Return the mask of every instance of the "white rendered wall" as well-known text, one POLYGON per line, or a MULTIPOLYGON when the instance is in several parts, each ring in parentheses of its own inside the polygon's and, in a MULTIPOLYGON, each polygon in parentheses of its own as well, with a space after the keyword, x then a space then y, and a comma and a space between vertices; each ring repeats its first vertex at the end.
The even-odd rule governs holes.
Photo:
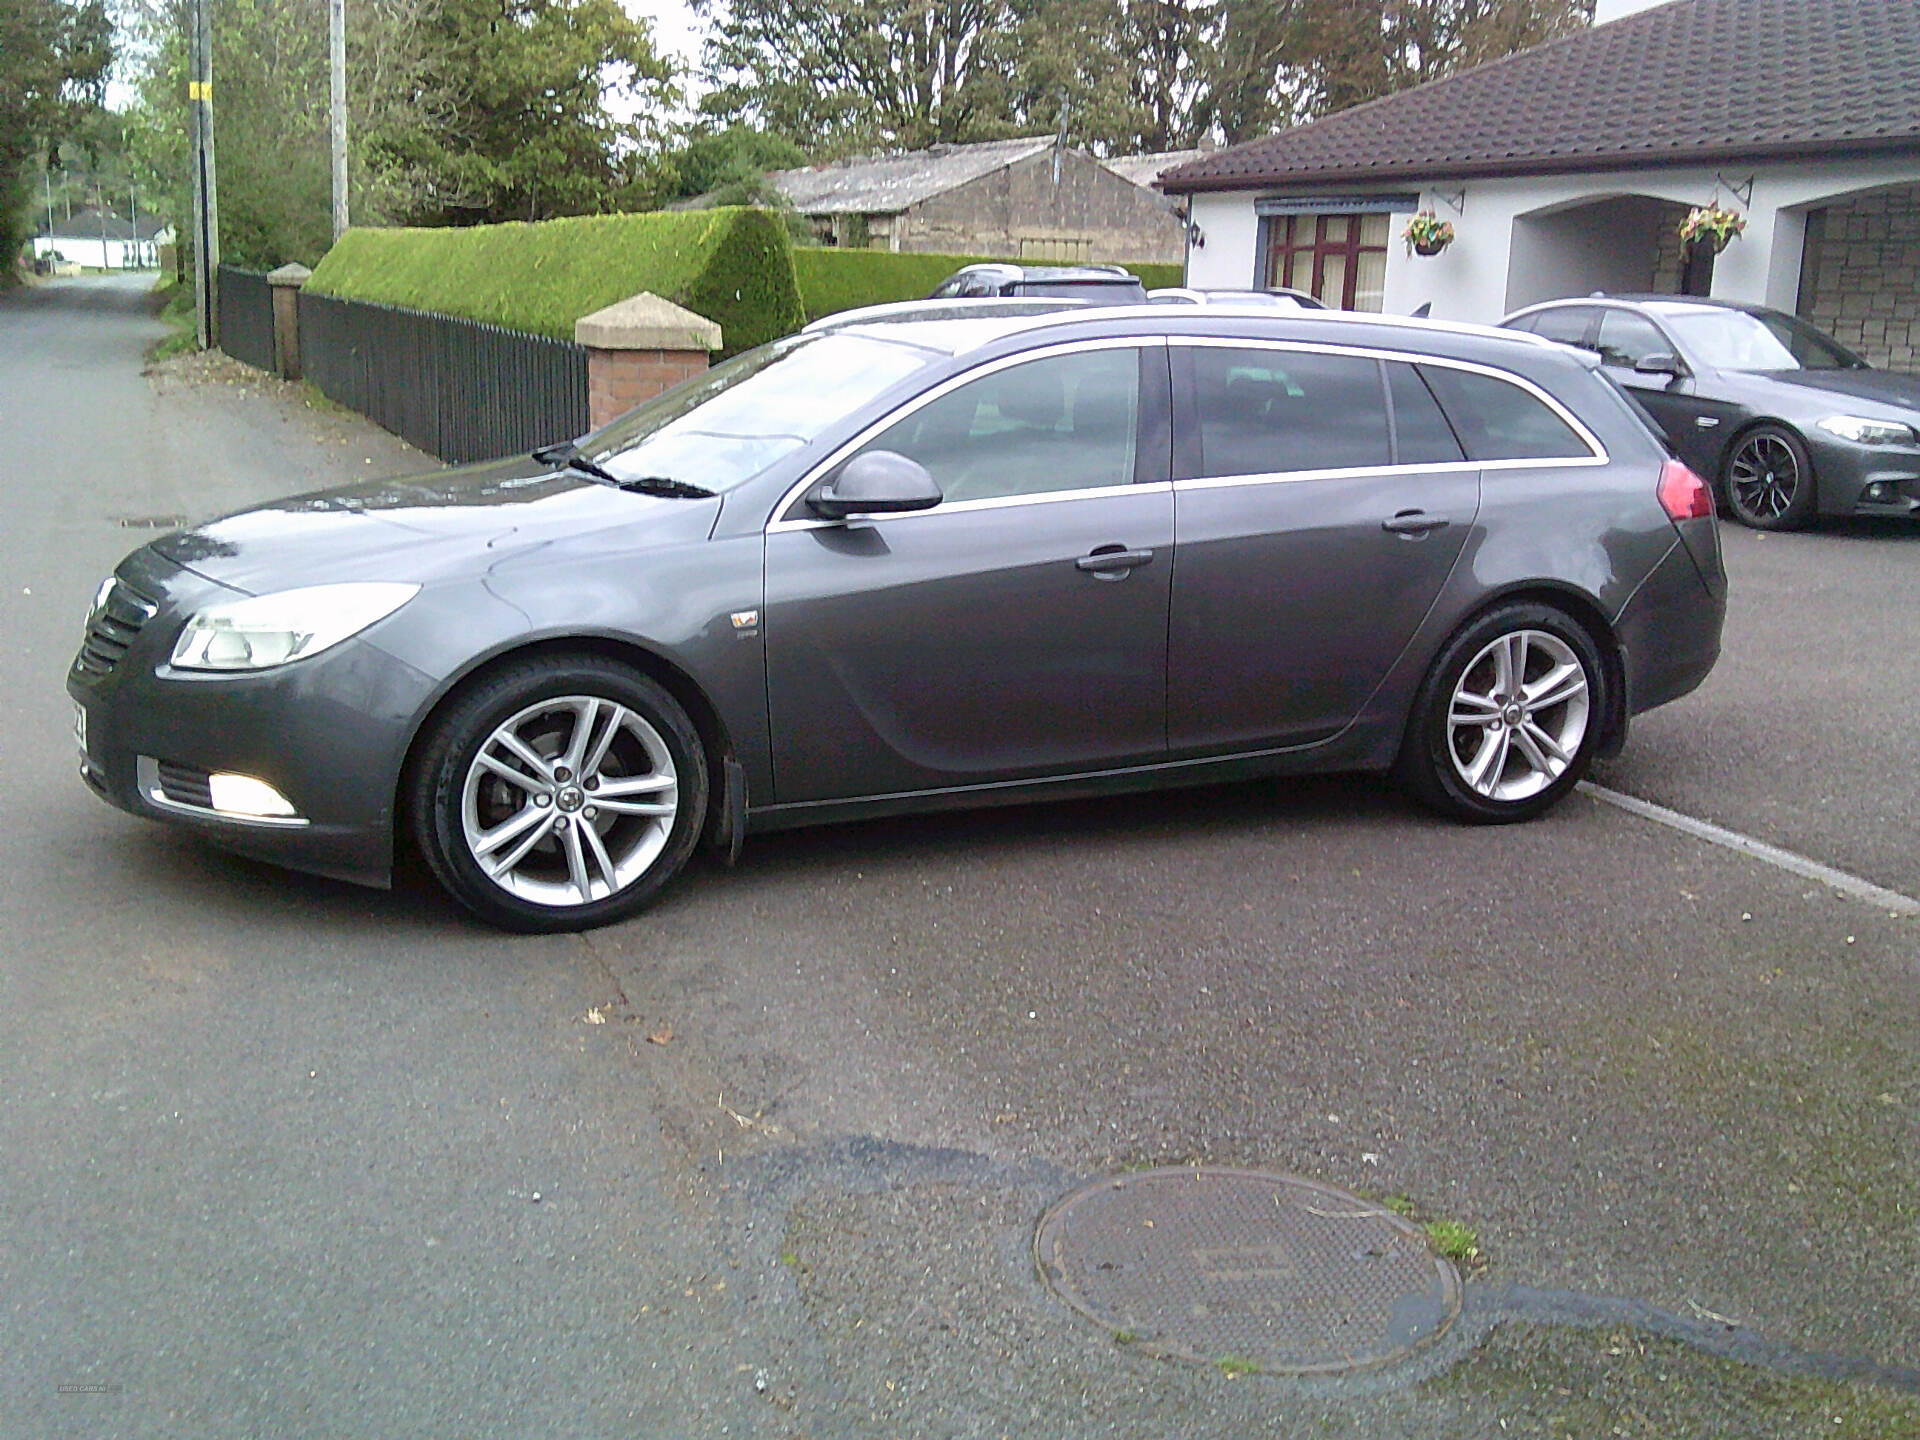
MULTIPOLYGON (((1633 235, 1642 206, 1629 203, 1577 214, 1578 207, 1600 200, 1635 197, 1696 207, 1715 198, 1747 213, 1748 229, 1717 258, 1712 293, 1792 310, 1797 295, 1806 210, 1861 191, 1920 180, 1920 154, 1855 161, 1699 168, 1440 182, 1420 187, 1421 202, 1454 225, 1458 239, 1435 258, 1409 256, 1399 238, 1409 216, 1397 214, 1392 218, 1384 307, 1389 314, 1408 314, 1428 303, 1433 317, 1490 324, 1521 304, 1604 289, 1638 289, 1652 278, 1640 274, 1645 247, 1633 235), (1751 181, 1751 200, 1743 201, 1733 187, 1744 191, 1751 181)), ((1188 284, 1205 288, 1244 288, 1258 283, 1258 228, 1253 191, 1193 195, 1192 216, 1206 242, 1188 253, 1188 284)), ((1369 186, 1328 186, 1330 194, 1365 194, 1369 186)), ((1382 192, 1407 193, 1413 185, 1372 187, 1382 192)))

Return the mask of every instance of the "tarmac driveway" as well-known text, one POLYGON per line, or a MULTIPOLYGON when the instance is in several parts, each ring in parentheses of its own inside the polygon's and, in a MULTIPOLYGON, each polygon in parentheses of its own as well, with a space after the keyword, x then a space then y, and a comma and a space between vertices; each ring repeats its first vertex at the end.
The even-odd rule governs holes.
MULTIPOLYGON (((217 856, 99 805, 74 775, 62 680, 91 590, 150 519, 207 514, 340 478, 426 463, 362 422, 216 364, 141 375, 140 354, 160 333, 130 281, 89 281, 0 298, 1 708, 11 742, 0 760, 0 1097, 0 1435, 1352 1436, 1920 1434, 1920 923, 1582 795, 1530 826, 1475 831, 1431 818, 1376 781, 1334 780, 891 822, 754 840, 736 871, 700 866, 645 917, 587 937, 513 938, 474 929, 416 875, 370 893, 217 856), (1032 1230, 1045 1205, 1096 1174, 1185 1162, 1265 1167, 1404 1203, 1477 1232, 1463 1322, 1409 1365, 1348 1381, 1283 1380, 1149 1358, 1063 1308, 1035 1277, 1032 1230)), ((1603 783, 1782 846, 1906 895, 1920 895, 1917 781, 1904 731, 1920 700, 1920 533, 1864 530, 1726 540, 1734 594, 1724 662, 1700 694, 1643 720, 1603 783)))

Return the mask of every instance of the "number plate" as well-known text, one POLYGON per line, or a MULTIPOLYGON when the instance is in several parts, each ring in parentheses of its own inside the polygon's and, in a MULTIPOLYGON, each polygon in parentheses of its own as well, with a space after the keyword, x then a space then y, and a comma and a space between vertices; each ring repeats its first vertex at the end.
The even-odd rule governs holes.
POLYGON ((75 701, 73 705, 73 731, 74 739, 83 760, 88 757, 87 728, 87 712, 79 702, 75 701))

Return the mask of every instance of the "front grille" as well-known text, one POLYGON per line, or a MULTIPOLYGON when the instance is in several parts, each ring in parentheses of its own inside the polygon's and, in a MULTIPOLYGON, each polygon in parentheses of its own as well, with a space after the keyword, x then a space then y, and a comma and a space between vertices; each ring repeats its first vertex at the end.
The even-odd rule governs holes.
POLYGON ((110 589, 107 600, 89 619, 85 639, 75 662, 75 669, 91 674, 110 674, 158 607, 117 579, 110 589))
POLYGON ((213 809, 209 772, 204 770, 167 761, 159 761, 156 768, 159 787, 163 797, 174 803, 209 810, 213 809))

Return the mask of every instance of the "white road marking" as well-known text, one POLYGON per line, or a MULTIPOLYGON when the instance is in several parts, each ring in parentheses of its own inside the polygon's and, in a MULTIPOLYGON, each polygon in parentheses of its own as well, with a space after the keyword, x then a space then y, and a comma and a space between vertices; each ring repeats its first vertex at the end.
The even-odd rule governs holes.
POLYGON ((1920 916, 1920 901, 1781 848, 1697 818, 1583 780, 1578 788, 1593 798, 1653 822, 1665 825, 1701 840, 1745 854, 1896 915, 1920 916))

